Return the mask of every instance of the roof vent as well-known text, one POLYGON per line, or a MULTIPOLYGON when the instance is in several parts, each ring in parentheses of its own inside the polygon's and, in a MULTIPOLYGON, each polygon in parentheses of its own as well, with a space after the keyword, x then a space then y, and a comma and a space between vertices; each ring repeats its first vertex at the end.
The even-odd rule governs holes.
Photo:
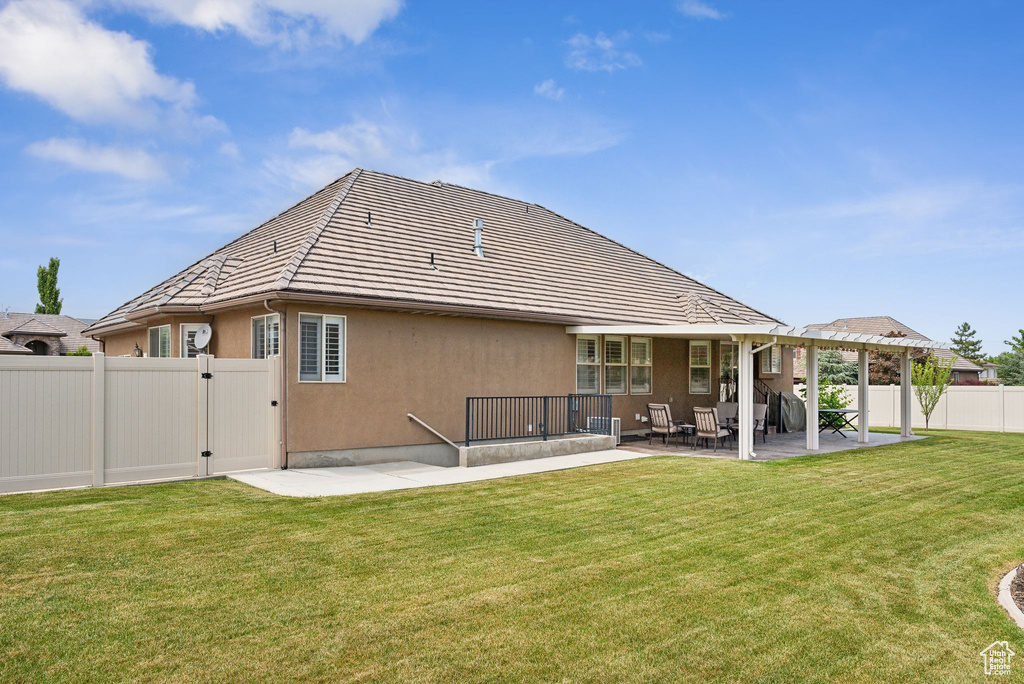
POLYGON ((482 219, 473 219, 474 235, 474 253, 479 257, 484 258, 484 253, 482 244, 483 234, 483 229, 484 223, 482 219))

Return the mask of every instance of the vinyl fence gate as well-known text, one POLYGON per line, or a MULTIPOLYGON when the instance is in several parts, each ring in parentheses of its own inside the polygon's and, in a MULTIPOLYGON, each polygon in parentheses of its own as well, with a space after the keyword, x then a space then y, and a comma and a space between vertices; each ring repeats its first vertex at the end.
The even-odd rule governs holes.
POLYGON ((279 439, 280 357, 265 360, 221 359, 205 355, 187 359, 106 357, 101 353, 90 357, 0 357, 0 493, 206 476, 241 470, 275 467, 279 439))

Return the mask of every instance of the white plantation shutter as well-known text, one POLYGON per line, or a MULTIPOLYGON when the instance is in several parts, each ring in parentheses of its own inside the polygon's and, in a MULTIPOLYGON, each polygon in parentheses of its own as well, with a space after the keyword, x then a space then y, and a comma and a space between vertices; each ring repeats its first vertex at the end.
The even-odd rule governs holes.
POLYGON ((195 358, 202 352, 194 346, 194 342, 196 334, 201 326, 197 324, 183 324, 181 327, 181 358, 195 358))
POLYGON ((279 315, 275 315, 266 316, 266 336, 267 356, 279 355, 279 315))
POLYGON ((324 356, 325 380, 343 382, 345 378, 345 318, 324 316, 324 335, 325 339, 324 350, 324 356))
POLYGON ((577 384, 577 393, 584 394, 595 394, 600 393, 600 358, 599 338, 595 336, 582 336, 577 336, 577 384))
POLYGON ((605 392, 609 394, 625 394, 627 386, 626 341, 625 337, 606 336, 604 342, 605 368, 605 392))
POLYGON ((322 317, 318 316, 300 315, 299 324, 299 366, 300 380, 311 381, 318 381, 322 378, 320 372, 321 348, 320 344, 322 317))
POLYGON ((252 319, 252 358, 257 359, 261 359, 266 358, 266 334, 265 317, 261 316, 252 319))
POLYGON ((635 337, 630 339, 631 358, 630 381, 630 394, 650 394, 652 390, 652 363, 651 338, 635 337))

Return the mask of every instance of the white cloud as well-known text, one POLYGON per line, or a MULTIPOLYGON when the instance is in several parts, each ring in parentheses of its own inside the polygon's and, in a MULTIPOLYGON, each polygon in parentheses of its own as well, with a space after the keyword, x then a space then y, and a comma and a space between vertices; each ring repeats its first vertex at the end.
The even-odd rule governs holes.
POLYGON ((601 32, 591 36, 579 32, 568 40, 569 51, 566 58, 566 65, 570 68, 582 71, 605 71, 609 73, 641 65, 642 61, 638 55, 621 47, 629 38, 629 33, 622 33, 613 39, 601 32))
POLYGON ((547 79, 534 86, 534 93, 556 101, 561 100, 565 94, 564 88, 558 87, 554 79, 547 79))
POLYGON ((113 4, 129 9, 140 10, 160 20, 182 24, 209 32, 236 31, 255 43, 266 44, 275 43, 283 47, 301 46, 317 40, 345 38, 357 45, 374 32, 380 24, 396 16, 402 7, 402 0, 110 0, 113 4))
POLYGON ((146 151, 140 149, 111 146, 107 147, 97 145, 76 139, 52 139, 31 144, 25 149, 28 153, 38 158, 62 163, 77 169, 93 172, 116 174, 128 179, 147 181, 164 179, 167 174, 160 162, 146 151))
POLYGON ((33 94, 73 118, 87 122, 119 121, 139 126, 151 126, 159 121, 177 126, 187 123, 204 128, 218 127, 220 123, 211 117, 195 118, 191 111, 196 101, 193 83, 159 74, 152 63, 149 44, 122 32, 108 30, 85 17, 77 6, 61 0, 16 0, 0 9, 0 79, 11 89, 33 94))
POLYGON ((726 19, 729 15, 714 8, 701 0, 681 0, 677 6, 679 11, 692 18, 699 19, 706 19, 719 20, 726 19))
POLYGON ((218 149, 218 153, 230 159, 237 160, 241 158, 241 154, 236 143, 228 141, 221 144, 218 149))
POLYGON ((288 137, 288 151, 272 155, 264 162, 264 170, 274 178, 304 189, 322 186, 357 166, 428 181, 436 179, 474 187, 493 188, 491 173, 495 166, 530 158, 585 155, 611 147, 622 141, 621 131, 602 120, 580 116, 558 116, 554 122, 547 107, 541 112, 509 112, 502 108, 485 108, 440 114, 442 133, 427 142, 415 126, 401 123, 388 113, 377 121, 360 116, 331 130, 313 131, 297 126, 288 137), (457 142, 445 143, 446 137, 452 129, 458 131, 457 142))

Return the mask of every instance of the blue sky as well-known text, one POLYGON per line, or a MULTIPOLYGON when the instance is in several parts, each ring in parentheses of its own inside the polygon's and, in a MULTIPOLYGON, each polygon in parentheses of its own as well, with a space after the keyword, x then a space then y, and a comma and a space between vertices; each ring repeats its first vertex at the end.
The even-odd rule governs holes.
POLYGON ((65 313, 96 318, 355 166, 475 186, 543 204, 789 323, 801 325, 846 316, 889 314, 936 339, 947 339, 963 319, 977 328, 990 354, 1024 324, 1019 295, 1024 284, 1024 6, 1014 2, 850 3, 689 0, 637 3, 451 3, 391 0, 90 0, 15 0, 0 7, 0 305, 25 312, 36 304, 35 269, 51 256, 60 256, 65 313))

